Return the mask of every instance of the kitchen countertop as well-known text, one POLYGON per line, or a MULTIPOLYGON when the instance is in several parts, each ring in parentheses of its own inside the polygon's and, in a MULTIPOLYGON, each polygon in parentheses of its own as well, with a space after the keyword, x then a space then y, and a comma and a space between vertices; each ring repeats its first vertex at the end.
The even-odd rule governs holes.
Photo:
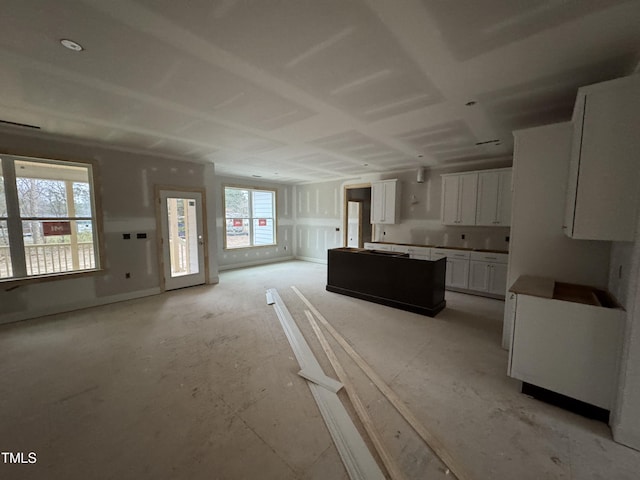
POLYGON ((510 292, 525 295, 549 299, 560 300, 575 303, 579 303, 593 306, 609 308, 622 308, 615 298, 607 291, 589 286, 558 282, 551 278, 521 275, 509 289, 510 292))
POLYGON ((507 254, 510 252, 503 250, 485 249, 481 249, 460 247, 437 245, 428 245, 414 244, 391 242, 367 242, 376 244, 374 243, 389 245, 393 245, 412 246, 416 247, 439 248, 453 250, 473 251, 477 252, 488 253, 507 254))
POLYGON ((551 278, 521 275, 509 289, 510 292, 544 298, 553 298, 553 295, 556 281, 551 278))

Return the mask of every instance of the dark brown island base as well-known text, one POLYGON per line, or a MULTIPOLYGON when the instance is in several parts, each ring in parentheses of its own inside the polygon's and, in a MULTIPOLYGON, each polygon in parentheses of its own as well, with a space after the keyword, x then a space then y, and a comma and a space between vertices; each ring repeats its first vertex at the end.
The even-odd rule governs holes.
POLYGON ((434 261, 411 259, 408 254, 352 248, 336 248, 328 251, 328 277, 326 290, 393 307, 433 317, 445 307, 445 288, 446 258, 434 261))

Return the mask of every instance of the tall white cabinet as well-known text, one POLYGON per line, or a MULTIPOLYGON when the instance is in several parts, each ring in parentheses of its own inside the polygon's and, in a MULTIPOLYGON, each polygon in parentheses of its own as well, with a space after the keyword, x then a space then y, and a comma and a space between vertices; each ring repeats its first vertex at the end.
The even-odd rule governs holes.
POLYGON ((390 179, 371 183, 371 224, 392 224, 399 223, 400 215, 400 187, 397 179, 390 179))
POLYGON ((567 236, 575 239, 629 241, 634 239, 638 214, 638 186, 640 182, 640 163, 638 155, 640 151, 640 74, 582 88, 578 92, 572 123, 574 127, 566 204, 565 220, 563 228, 567 236))

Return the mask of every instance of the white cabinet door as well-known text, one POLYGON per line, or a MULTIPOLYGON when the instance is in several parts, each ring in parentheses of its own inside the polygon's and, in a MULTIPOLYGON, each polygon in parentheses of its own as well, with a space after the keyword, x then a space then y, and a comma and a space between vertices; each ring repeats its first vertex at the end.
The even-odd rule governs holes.
POLYGON ((459 190, 459 218, 458 225, 475 225, 476 221, 477 193, 478 174, 475 173, 460 175, 459 190))
POLYGON ((442 176, 443 181, 442 184, 443 188, 442 203, 442 223, 446 225, 457 225, 459 220, 459 188, 460 178, 458 175, 442 176))
POLYGON ((511 214, 511 170, 497 170, 493 171, 481 172, 478 175, 478 184, 476 218, 476 225, 487 226, 509 226, 511 214))
POLYGON ((491 264, 487 262, 477 261, 470 261, 469 282, 468 288, 472 290, 485 292, 489 291, 490 277, 490 272, 491 264))
POLYGON ((496 224, 499 198, 500 176, 499 172, 482 172, 478 174, 478 188, 477 197, 478 199, 476 217, 476 225, 485 226, 492 226, 496 224))
POLYGON ((565 224, 565 234, 576 239, 630 241, 634 239, 638 214, 640 171, 638 167, 638 152, 640 148, 640 136, 637 129, 640 124, 640 76, 636 75, 580 89, 574 116, 575 136, 570 167, 565 224))
POLYGON ((372 183, 371 200, 372 200, 371 209, 371 223, 375 224, 384 223, 385 203, 385 187, 384 183, 372 183))
POLYGON ((380 224, 391 224, 398 223, 399 219, 399 206, 400 208, 399 197, 400 192, 397 179, 393 179, 377 182, 372 182, 372 189, 371 223, 380 224))
POLYGON ((384 217, 385 223, 389 224, 393 224, 398 223, 397 213, 398 213, 399 200, 397 196, 397 192, 398 186, 396 180, 384 182, 385 193, 384 212, 384 217))
POLYGON ((476 219, 477 187, 478 173, 473 173, 455 174, 442 176, 443 182, 441 219, 443 224, 450 225, 475 225, 476 219))
POLYGON ((469 262, 468 259, 460 259, 447 257, 447 279, 446 286, 457 288, 468 289, 469 262))
POLYGON ((499 178, 498 205, 497 209, 496 226, 510 226, 511 216, 512 193, 511 189, 512 179, 512 170, 506 170, 501 172, 500 173, 499 178))
POLYGON ((502 264, 495 263, 491 264, 490 263, 489 276, 488 292, 493 294, 502 295, 506 295, 507 279, 507 264, 502 264))

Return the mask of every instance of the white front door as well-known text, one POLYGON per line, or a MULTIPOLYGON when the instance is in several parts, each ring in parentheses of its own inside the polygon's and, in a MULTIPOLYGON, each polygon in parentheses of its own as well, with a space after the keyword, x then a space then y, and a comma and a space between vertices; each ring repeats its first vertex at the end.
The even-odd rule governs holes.
POLYGON ((202 194, 197 192, 188 192, 168 190, 160 190, 162 245, 165 290, 169 290, 197 285, 205 283, 205 261, 204 250, 205 240, 203 230, 202 203, 202 194))

